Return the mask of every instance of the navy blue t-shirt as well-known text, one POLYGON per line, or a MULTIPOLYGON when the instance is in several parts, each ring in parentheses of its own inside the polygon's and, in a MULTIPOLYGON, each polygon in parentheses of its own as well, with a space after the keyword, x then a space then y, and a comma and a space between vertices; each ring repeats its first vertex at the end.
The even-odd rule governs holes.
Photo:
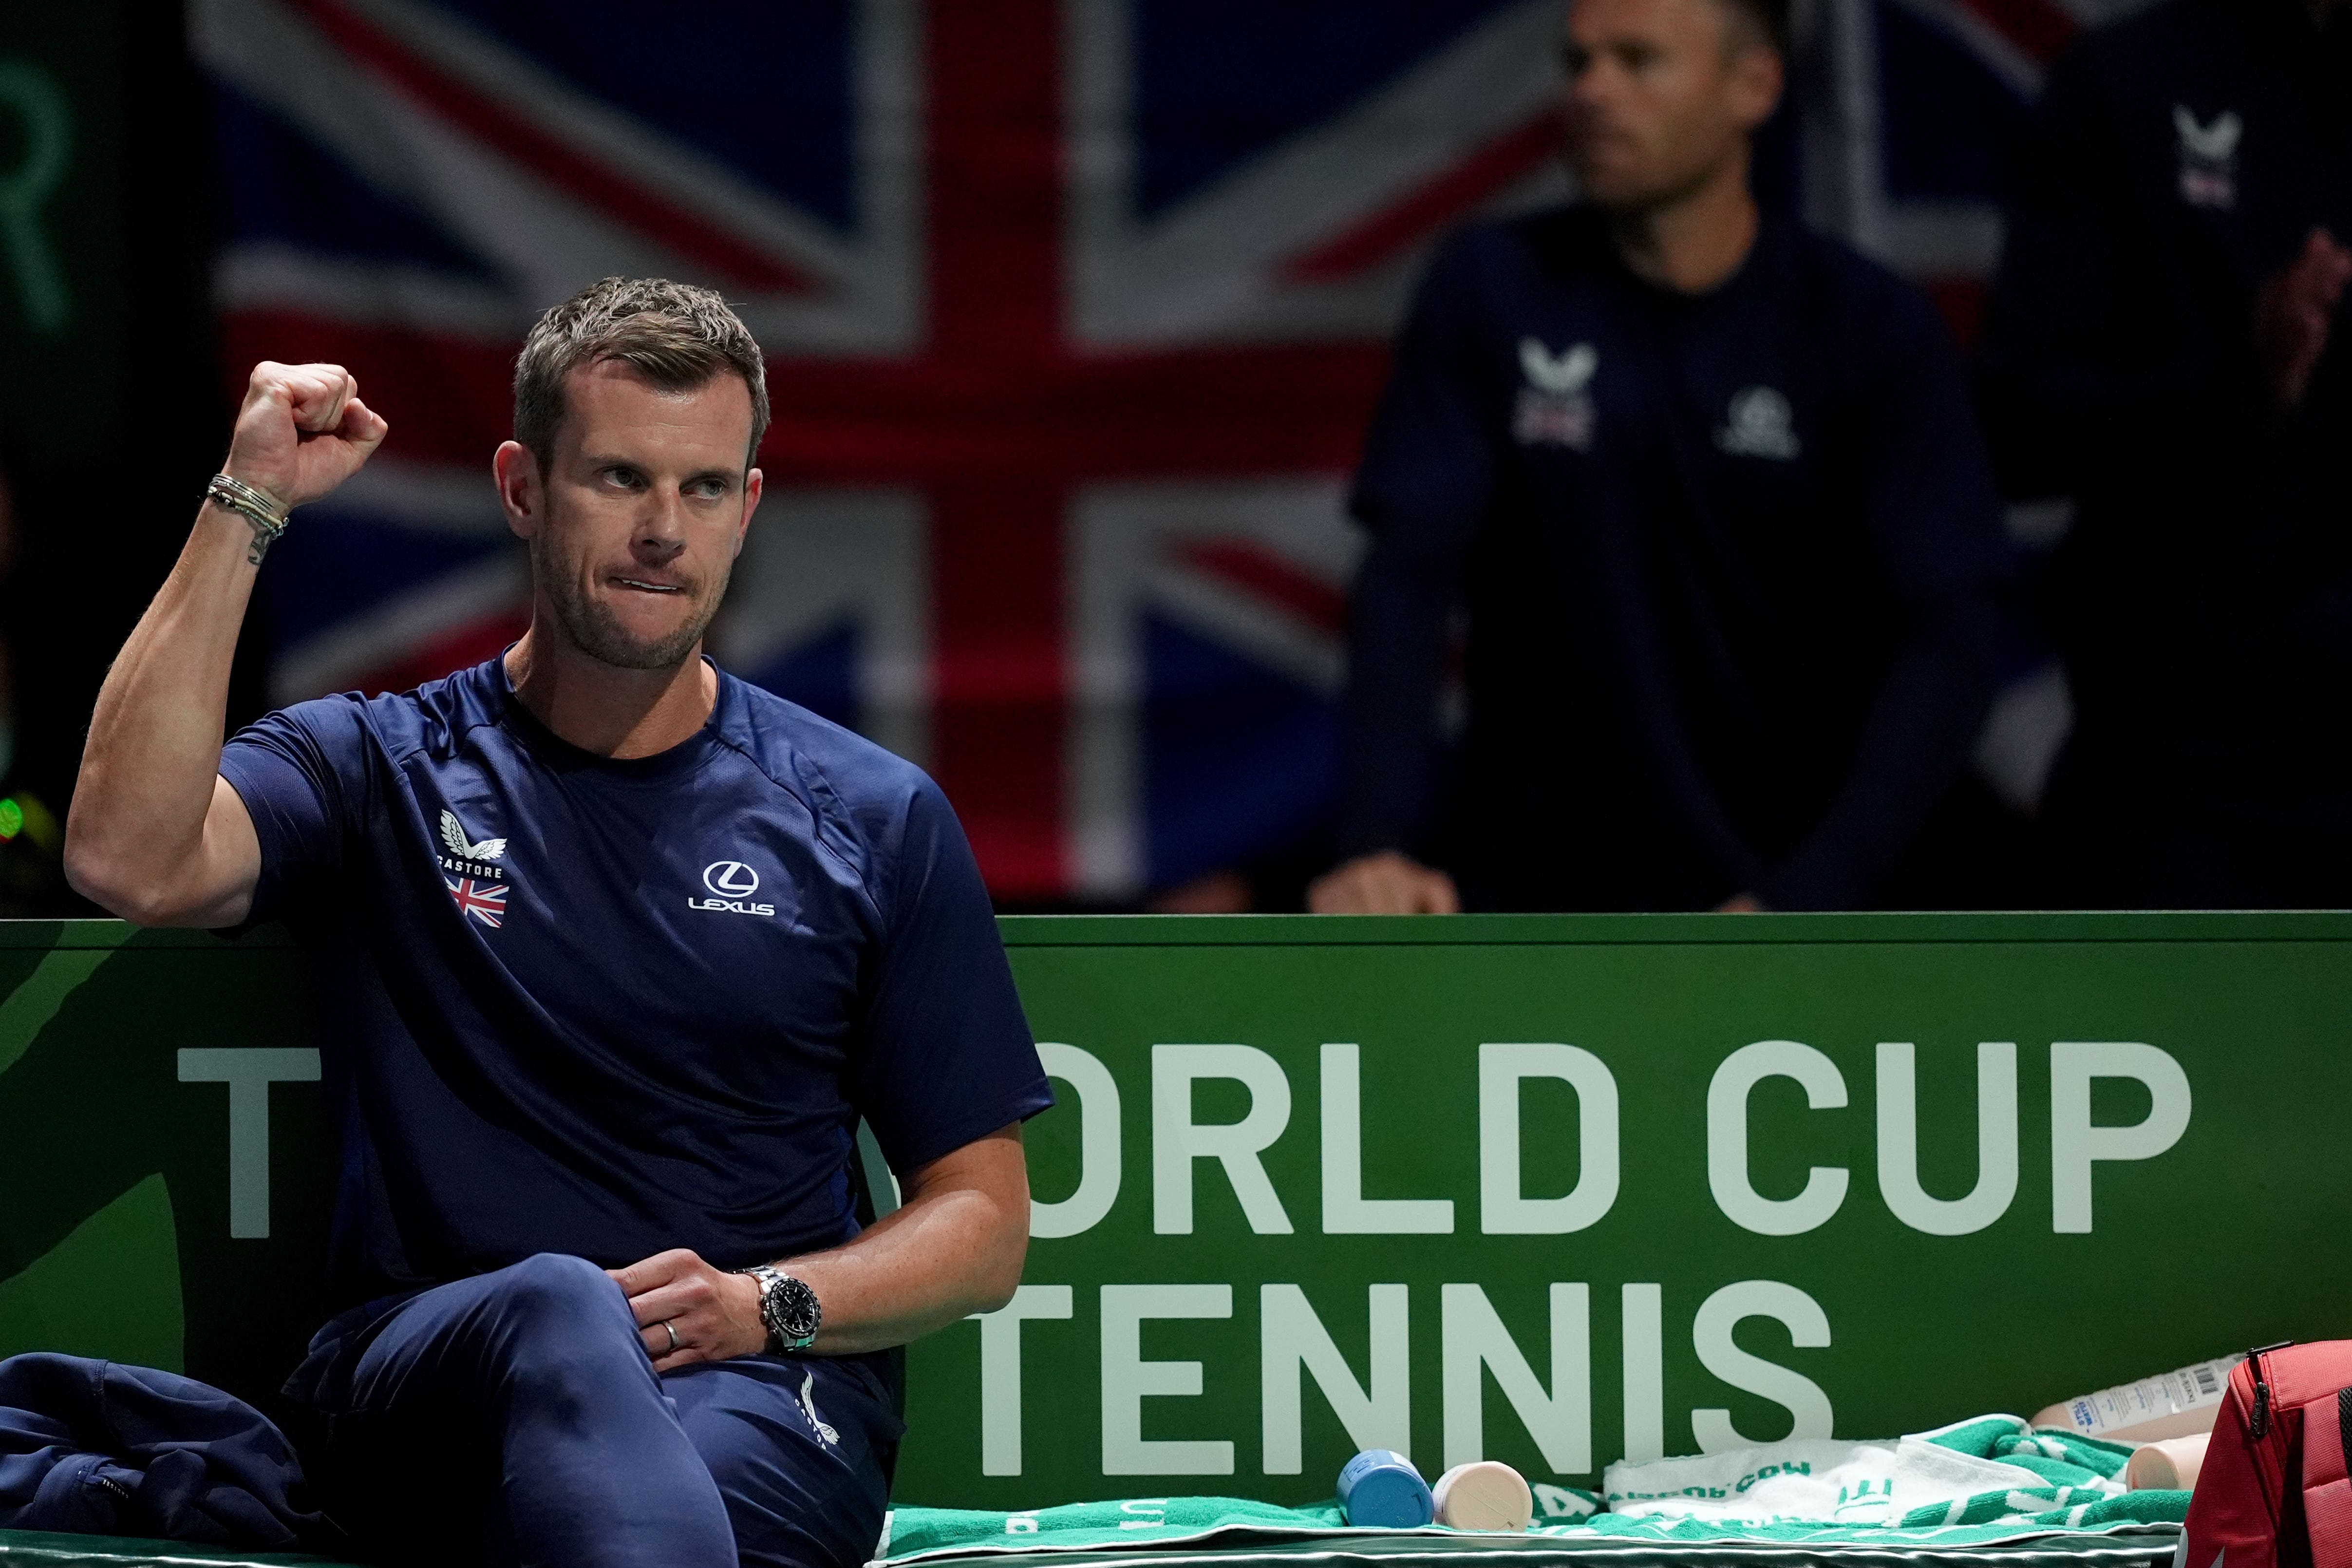
POLYGON ((341 1305, 404 1292, 553 1251, 615 1268, 678 1246, 728 1268, 839 1244, 856 1232, 847 1166, 862 1114, 895 1170, 908 1172, 1052 1103, 977 868, 950 805, 921 771, 865 740, 722 672, 709 721, 684 743, 643 759, 602 758, 567 744, 529 714, 497 658, 401 696, 323 698, 275 712, 230 740, 219 766, 253 816, 263 859, 251 919, 282 919, 320 960, 324 1085, 343 1152, 330 1288, 341 1305))
POLYGON ((1415 302, 1357 480, 1353 507, 1372 535, 1353 601, 1342 853, 1427 845, 1456 869, 1473 908, 1704 909, 1742 891, 1790 910, 1861 904, 1963 764, 1998 676, 1999 586, 2008 566, 1999 504, 1953 348, 1920 291, 1833 241, 1770 219, 1736 275, 1701 296, 1659 289, 1627 270, 1596 212, 1571 206, 1466 228, 1440 250, 1415 302), (1433 710, 1456 607, 1467 609, 1469 714, 1454 812, 1433 805, 1433 710))
MULTIPOLYGON (((2352 245, 2352 16, 2338 9, 2323 29, 2300 0, 2168 0, 2084 36, 2054 66, 2013 158, 2004 251, 1986 319, 1986 377, 2006 478, 2018 494, 2072 495, 2076 517, 2053 563, 2048 620, 2066 666, 2077 721, 2069 751, 2163 815, 2219 820, 2199 799, 2238 799, 2245 833, 2281 847, 2229 857, 2259 880, 2178 893, 2253 904, 2343 901, 2345 855, 2352 841, 2352 299, 2336 305, 2325 350, 2298 405, 2274 408, 2252 331, 2258 295, 2320 227, 2352 245)), ((2085 809, 2111 814, 2121 792, 2085 809)))

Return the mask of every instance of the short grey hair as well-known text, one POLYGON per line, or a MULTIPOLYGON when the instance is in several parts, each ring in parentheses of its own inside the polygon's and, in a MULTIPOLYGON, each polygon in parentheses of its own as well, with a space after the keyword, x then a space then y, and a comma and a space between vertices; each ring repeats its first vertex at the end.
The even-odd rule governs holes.
POLYGON ((665 391, 690 391, 730 371, 741 376, 750 393, 752 418, 745 461, 748 468, 771 418, 761 351, 747 328, 719 295, 707 289, 666 279, 607 277, 551 309, 535 322, 517 360, 514 382, 514 437, 547 468, 566 407, 563 388, 568 374, 580 367, 608 360, 623 362, 665 391))

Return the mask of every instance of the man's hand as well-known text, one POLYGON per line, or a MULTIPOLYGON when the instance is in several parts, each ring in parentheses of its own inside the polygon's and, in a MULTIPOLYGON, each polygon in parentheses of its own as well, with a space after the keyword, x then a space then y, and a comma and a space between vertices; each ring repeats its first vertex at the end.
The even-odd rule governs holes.
POLYGON ((1308 909, 1315 913, 1406 914, 1422 913, 1452 914, 1460 912, 1459 896, 1452 878, 1394 851, 1382 851, 1348 861, 1310 884, 1307 892, 1308 909))
POLYGON ((2294 260, 2271 278, 2257 293, 2253 334, 2257 354, 2275 406, 2283 412, 2299 404, 2328 342, 2333 316, 2347 281, 2352 281, 2352 254, 2324 228, 2314 227, 2294 260))
MULTIPOLYGON (((974 1313, 996 1310, 1013 1298, 1018 1284, 1027 1241, 1030 1201, 1019 1124, 1013 1122, 900 1175, 903 1205, 839 1247, 774 1260, 816 1293, 824 1321, 810 1355, 849 1355, 901 1344, 974 1313)), ((690 1250, 676 1248, 610 1273, 629 1300, 645 1346, 659 1373, 761 1352, 768 1342, 755 1280, 719 1271, 690 1250)))
POLYGON ((287 365, 264 361, 254 369, 236 423, 225 472, 268 493, 289 510, 331 493, 362 465, 385 437, 387 423, 359 401, 357 379, 341 366, 328 364, 287 365))
POLYGON ((668 1250, 609 1274, 625 1293, 656 1373, 763 1352, 769 1334, 760 1314, 761 1287, 754 1278, 720 1271, 688 1248, 668 1250))

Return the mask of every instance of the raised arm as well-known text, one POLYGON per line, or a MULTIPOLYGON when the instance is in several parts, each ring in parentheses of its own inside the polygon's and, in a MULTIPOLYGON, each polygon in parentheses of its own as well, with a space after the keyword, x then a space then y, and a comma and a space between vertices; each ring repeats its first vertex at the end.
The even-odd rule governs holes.
MULTIPOLYGON (((221 926, 245 918, 261 868, 257 838, 242 800, 218 774, 231 660, 257 568, 257 531, 243 515, 207 500, 176 564, 109 671, 95 710, 68 823, 64 866, 71 886, 109 910, 142 925, 221 926)), ((359 401, 356 379, 339 365, 289 366, 265 361, 253 372, 223 472, 277 502, 281 512, 325 496, 358 468, 383 438, 387 426, 359 401)))

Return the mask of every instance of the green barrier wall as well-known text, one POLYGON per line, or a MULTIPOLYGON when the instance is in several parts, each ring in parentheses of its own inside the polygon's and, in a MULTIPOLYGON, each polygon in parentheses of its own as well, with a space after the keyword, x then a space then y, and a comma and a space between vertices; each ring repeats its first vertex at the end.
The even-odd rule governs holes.
MULTIPOLYGON (((1344 1457, 1369 1442, 1408 1449, 1426 1470, 1481 1451, 1551 1485, 1590 1485, 1611 1458, 1817 1433, 1878 1436, 1990 1410, 2029 1412, 2061 1396, 2262 1342, 2352 1334, 2347 1020, 2352 915, 1006 920, 1006 942, 1062 1103, 1029 1130, 1038 1221, 1021 1297, 1003 1314, 955 1326, 914 1347, 900 1497, 934 1504, 1021 1507, 1086 1498, 1215 1491, 1294 1501, 1325 1496, 1344 1457)), ((236 943, 96 923, 0 927, 0 1351, 49 1347, 173 1366, 257 1397, 289 1366, 312 1321, 333 1163, 319 1111, 297 954, 266 932, 236 943)))

